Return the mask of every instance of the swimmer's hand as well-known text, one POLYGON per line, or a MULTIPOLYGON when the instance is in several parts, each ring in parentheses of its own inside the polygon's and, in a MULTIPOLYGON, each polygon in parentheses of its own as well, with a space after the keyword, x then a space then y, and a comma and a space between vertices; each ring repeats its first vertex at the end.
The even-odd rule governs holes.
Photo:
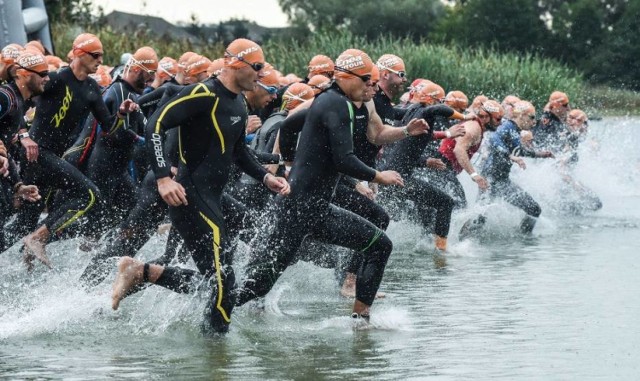
POLYGON ((548 151, 544 150, 546 151, 540 151, 536 153, 536 157, 543 158, 555 158, 555 156, 552 152, 548 151))
POLYGON ((119 118, 121 118, 126 114, 139 110, 139 106, 133 100, 129 99, 125 99, 121 104, 117 113, 119 118))
POLYGON ((288 195, 290 192, 290 186, 286 179, 282 177, 277 177, 269 173, 264 177, 263 182, 266 187, 272 191, 284 196, 288 195))
POLYGON ((522 170, 526 169, 526 165, 524 161, 521 157, 513 156, 512 154, 511 159, 511 160, 517 164, 522 170))
POLYGON ((15 196, 27 201, 31 202, 35 202, 41 199, 38 189, 36 185, 22 185, 18 187, 15 196))
POLYGON ((444 163, 441 159, 432 158, 428 158, 426 161, 426 166, 429 168, 437 170, 444 170, 446 169, 446 165, 444 163))
POLYGON ((430 127, 428 123, 423 119, 419 119, 413 118, 406 126, 407 131, 410 136, 416 136, 424 134, 428 131, 430 127))
POLYGON ((394 171, 383 171, 379 172, 376 172, 376 176, 373 180, 373 182, 385 185, 391 185, 404 186, 404 182, 402 178, 398 172, 394 171))
POLYGON ((375 196, 375 194, 372 189, 368 187, 365 183, 362 182, 358 182, 355 186, 356 191, 371 200, 374 200, 375 196))
POLYGON ((21 139, 20 140, 21 145, 25 148, 27 159, 27 161, 32 162, 38 161, 37 160, 39 152, 38 148, 38 144, 31 139, 30 137, 26 137, 21 139))
POLYGON ((3 156, 0 156, 0 175, 4 176, 2 177, 7 177, 9 174, 9 159, 3 156))
POLYGON ((157 180, 158 191, 162 198, 168 205, 176 207, 182 205, 188 205, 186 194, 185 190, 182 185, 175 181, 169 177, 164 177, 157 180))
POLYGON ((452 127, 448 129, 448 131, 450 134, 451 138, 455 138, 457 137, 464 136, 466 132, 464 125, 460 124, 462 125, 457 125, 452 127))

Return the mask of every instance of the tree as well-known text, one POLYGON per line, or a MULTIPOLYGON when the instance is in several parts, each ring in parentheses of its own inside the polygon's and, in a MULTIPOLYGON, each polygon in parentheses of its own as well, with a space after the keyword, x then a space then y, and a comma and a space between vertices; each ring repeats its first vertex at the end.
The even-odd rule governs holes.
POLYGON ((392 2, 384 0, 361 1, 349 0, 327 0, 323 1, 289 0, 279 0, 281 7, 288 17, 292 25, 298 27, 302 26, 310 30, 348 30, 355 35, 363 35, 370 39, 376 38, 382 35, 391 35, 397 37, 410 36, 417 40, 427 36, 433 28, 437 19, 445 14, 443 4, 438 0, 396 0, 392 2))
POLYGON ((464 5, 459 4, 450 10, 448 16, 438 25, 437 32, 439 39, 446 41, 453 41, 468 45, 492 46, 504 51, 528 51, 537 50, 540 42, 545 33, 545 27, 535 3, 528 0, 512 0, 507 2, 499 0, 467 0, 464 5))

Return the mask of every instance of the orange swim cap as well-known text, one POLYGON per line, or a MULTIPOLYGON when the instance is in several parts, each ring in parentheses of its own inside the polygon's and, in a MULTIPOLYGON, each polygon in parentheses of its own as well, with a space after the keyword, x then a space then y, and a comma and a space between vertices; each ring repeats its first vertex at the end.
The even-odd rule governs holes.
POLYGON ((199 55, 194 55, 187 61, 186 70, 186 75, 190 77, 194 77, 198 75, 207 71, 211 63, 211 61, 206 57, 199 55))
POLYGON ((50 55, 45 56, 45 58, 48 65, 54 66, 56 69, 60 68, 61 64, 63 63, 62 59, 56 56, 50 55))
POLYGON ((439 85, 430 81, 424 81, 419 84, 416 89, 413 98, 414 102, 421 103, 433 104, 439 102, 445 95, 444 89, 439 85))
POLYGON ((4 47, 1 52, 2 62, 7 65, 11 65, 15 63, 15 61, 20 54, 22 52, 25 50, 21 45, 12 43, 4 47))
POLYGON ((223 58, 219 58, 212 61, 208 69, 207 70, 207 74, 210 76, 217 76, 221 73, 223 68, 224 68, 224 60, 223 58))
POLYGON ((315 55, 310 61, 308 65, 308 76, 309 78, 315 75, 325 75, 329 77, 333 75, 335 65, 332 59, 327 56, 323 55, 315 55))
POLYGON ((178 71, 178 64, 176 60, 170 57, 165 56, 158 62, 158 66, 157 75, 163 78, 174 78, 178 71))
POLYGON ((110 85, 112 81, 112 79, 109 73, 109 67, 100 64, 96 72, 92 74, 89 74, 89 77, 93 78, 98 84, 100 86, 104 88, 110 85))
POLYGON ((225 66, 237 69, 241 68, 244 66, 254 64, 263 64, 265 60, 262 48, 256 43, 250 40, 242 38, 240 38, 231 42, 227 47, 225 51, 225 66))
POLYGON ((309 79, 308 84, 313 90, 316 96, 318 94, 329 87, 330 87, 331 83, 331 79, 330 79, 323 75, 315 75, 309 79))
POLYGON ((283 108, 290 111, 298 106, 303 102, 314 97, 314 92, 312 88, 308 85, 301 82, 291 84, 287 89, 283 95, 282 100, 283 104, 283 108))
POLYGON ((49 68, 44 56, 40 53, 33 50, 25 50, 16 58, 15 63, 18 67, 17 74, 25 76, 30 74, 33 72, 47 72, 49 68))
POLYGON ((491 117, 497 120, 499 120, 503 117, 504 113, 504 110, 501 104, 494 100, 489 99, 489 100, 484 101, 481 106, 481 110, 486 112, 491 115, 491 117))
POLYGON ((444 103, 453 108, 457 110, 465 110, 468 106, 469 101, 467 96, 461 91, 454 90, 449 92, 445 97, 444 103))
POLYGON ((554 91, 550 96, 549 98, 549 102, 553 102, 563 104, 567 104, 569 103, 569 99, 567 95, 563 92, 558 91, 554 91))
POLYGON ((508 95, 503 99, 502 103, 503 107, 507 105, 512 106, 516 103, 522 100, 516 96, 512 95, 508 95))
POLYGON ((588 118, 587 114, 583 111, 579 109, 572 109, 568 114, 567 118, 569 119, 573 119, 582 124, 584 124, 588 123, 588 118))
POLYGON ((154 49, 150 47, 146 46, 140 48, 134 53, 130 59, 130 64, 141 68, 148 72, 151 71, 155 72, 158 68, 158 58, 156 53, 154 49))
POLYGON ((98 37, 92 34, 88 33, 82 33, 74 39, 72 50, 75 57, 81 56, 87 53, 103 53, 103 47, 101 42, 98 37))
POLYGON ((372 72, 373 63, 370 57, 363 51, 356 49, 347 49, 335 60, 334 77, 339 78, 350 78, 353 76, 370 76, 372 72))
POLYGON ((27 49, 32 49, 44 55, 45 55, 46 52, 44 47, 40 41, 36 40, 32 40, 25 44, 24 48, 27 49))
POLYGON ((471 106, 474 110, 479 109, 485 101, 487 101, 489 98, 483 95, 477 95, 473 100, 471 106))
POLYGON ((531 103, 527 101, 519 100, 512 105, 513 109, 513 113, 514 117, 516 117, 522 115, 535 115, 536 110, 532 103, 531 103))
POLYGON ((294 73, 290 73, 285 76, 289 82, 290 83, 295 83, 300 82, 303 80, 295 74, 294 73))
POLYGON ((270 86, 279 87, 279 77, 274 67, 270 63, 265 63, 264 68, 260 71, 259 80, 263 85, 270 86))
POLYGON ((186 71, 187 63, 191 57, 192 57, 197 54, 197 53, 189 51, 182 54, 177 61, 178 65, 178 68, 184 72, 186 71))
POLYGON ((377 64, 378 68, 382 71, 391 69, 392 71, 401 72, 405 72, 405 65, 403 60, 399 57, 395 55, 391 54, 384 54, 378 59, 377 64))

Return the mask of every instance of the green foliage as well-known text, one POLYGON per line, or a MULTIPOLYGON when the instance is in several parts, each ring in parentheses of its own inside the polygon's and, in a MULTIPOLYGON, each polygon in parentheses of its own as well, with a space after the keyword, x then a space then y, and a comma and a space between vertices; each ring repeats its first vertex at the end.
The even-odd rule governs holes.
POLYGON ((483 48, 473 49, 430 44, 424 41, 416 43, 409 39, 398 39, 391 37, 382 37, 372 42, 345 32, 338 34, 317 34, 303 43, 292 41, 269 41, 264 47, 268 60, 284 73, 293 72, 302 77, 306 74, 305 69, 310 58, 317 54, 325 54, 334 58, 347 48, 356 47, 365 51, 375 60, 384 53, 392 53, 404 58, 409 78, 426 78, 438 83, 447 90, 461 90, 471 97, 482 94, 500 99, 509 94, 514 94, 543 106, 552 91, 560 89, 568 93, 572 99, 579 99, 584 92, 583 80, 580 74, 559 63, 541 58, 537 55, 529 53, 520 55, 515 53, 499 54, 493 50, 483 48))
POLYGON ((332 0, 318 1, 296 0, 279 0, 280 5, 294 26, 298 28, 307 28, 307 30, 332 32, 343 30, 372 39, 382 34, 388 34, 398 37, 405 37, 410 36, 417 40, 428 35, 435 25, 435 21, 445 14, 443 4, 437 0, 397 0, 393 1, 383 0, 360 1, 352 0, 332 0))

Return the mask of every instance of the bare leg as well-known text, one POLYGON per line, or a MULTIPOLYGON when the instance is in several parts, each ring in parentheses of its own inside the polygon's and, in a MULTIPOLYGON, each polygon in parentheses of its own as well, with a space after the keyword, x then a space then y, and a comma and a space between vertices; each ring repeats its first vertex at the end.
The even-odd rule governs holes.
POLYGON ((45 224, 30 234, 23 239, 24 247, 24 258, 28 269, 32 268, 31 262, 34 257, 40 260, 44 264, 51 269, 52 267, 51 263, 46 254, 45 248, 47 240, 50 238, 50 234, 45 224))
MULTIPOLYGON (((118 264, 118 272, 113 286, 112 297, 112 307, 115 311, 118 309, 120 301, 126 297, 129 291, 139 284, 143 282, 144 267, 144 263, 129 257, 122 257, 118 264)), ((164 267, 162 266, 150 264, 148 272, 148 281, 154 284, 164 271, 164 267)))
MULTIPOLYGON (((351 298, 355 298, 356 294, 356 275, 352 273, 347 272, 340 293, 341 296, 351 298)), ((378 299, 386 297, 386 294, 382 292, 376 292, 376 298, 378 299)))
POLYGON ((370 313, 370 306, 363 303, 356 299, 354 303, 352 317, 355 318, 361 318, 365 320, 367 322, 369 321, 370 313))

